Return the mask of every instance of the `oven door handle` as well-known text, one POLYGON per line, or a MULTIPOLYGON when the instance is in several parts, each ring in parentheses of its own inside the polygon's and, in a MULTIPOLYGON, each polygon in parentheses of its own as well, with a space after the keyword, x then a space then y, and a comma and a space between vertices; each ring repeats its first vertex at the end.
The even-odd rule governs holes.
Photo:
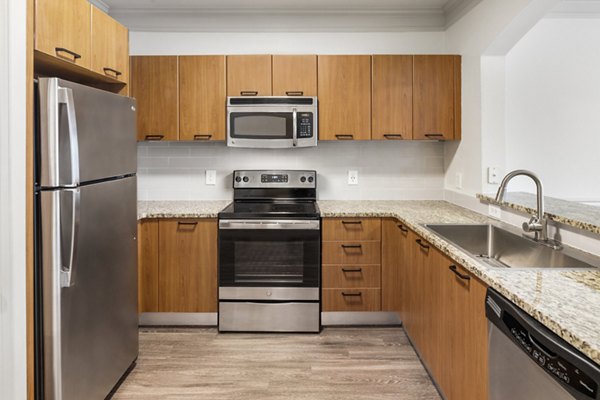
POLYGON ((320 230, 320 220, 219 220, 219 229, 224 230, 260 230, 267 229, 290 230, 320 230))

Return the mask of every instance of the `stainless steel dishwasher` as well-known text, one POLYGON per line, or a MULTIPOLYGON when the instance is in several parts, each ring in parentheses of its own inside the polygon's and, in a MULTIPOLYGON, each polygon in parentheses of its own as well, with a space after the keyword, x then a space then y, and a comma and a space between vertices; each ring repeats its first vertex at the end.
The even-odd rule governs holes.
POLYGON ((600 366, 591 361, 562 339, 492 289, 488 289, 486 300, 486 315, 489 322, 489 400, 527 400, 600 399, 598 388, 600 380, 600 366))

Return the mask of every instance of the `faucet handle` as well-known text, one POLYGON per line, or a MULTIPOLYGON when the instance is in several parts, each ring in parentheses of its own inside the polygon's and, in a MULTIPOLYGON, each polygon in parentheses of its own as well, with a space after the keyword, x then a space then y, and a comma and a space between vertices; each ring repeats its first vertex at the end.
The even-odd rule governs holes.
POLYGON ((522 227, 522 229, 526 232, 540 232, 543 230, 543 226, 540 222, 537 217, 533 216, 528 222, 523 222, 522 227))

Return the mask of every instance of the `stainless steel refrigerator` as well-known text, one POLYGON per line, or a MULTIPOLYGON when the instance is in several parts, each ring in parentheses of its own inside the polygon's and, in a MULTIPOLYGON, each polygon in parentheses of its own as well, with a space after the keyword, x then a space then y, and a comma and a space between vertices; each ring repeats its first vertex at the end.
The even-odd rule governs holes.
POLYGON ((40 78, 36 86, 35 208, 36 362, 36 398, 50 400, 104 399, 134 363, 138 354, 136 207, 136 116, 134 99, 55 78, 40 78))

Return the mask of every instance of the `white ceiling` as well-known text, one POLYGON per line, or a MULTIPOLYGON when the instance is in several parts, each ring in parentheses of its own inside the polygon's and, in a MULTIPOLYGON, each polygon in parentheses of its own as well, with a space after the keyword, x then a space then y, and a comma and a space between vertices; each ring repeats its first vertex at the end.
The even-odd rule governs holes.
POLYGON ((444 30, 482 0, 89 0, 105 10, 133 31, 264 31, 425 31, 437 31, 444 30))

